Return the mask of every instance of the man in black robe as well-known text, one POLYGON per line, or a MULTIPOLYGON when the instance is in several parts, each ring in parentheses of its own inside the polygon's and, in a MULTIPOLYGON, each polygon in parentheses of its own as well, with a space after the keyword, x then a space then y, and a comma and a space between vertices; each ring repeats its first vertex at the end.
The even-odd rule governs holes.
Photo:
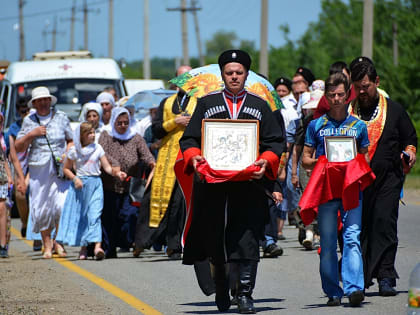
POLYGON ((371 160, 371 167, 376 177, 376 181, 363 192, 363 215, 361 239, 364 262, 365 284, 367 288, 372 284, 372 279, 377 278, 379 286, 379 295, 384 296, 394 296, 398 292, 394 289, 398 275, 395 266, 395 261, 398 243, 397 232, 397 227, 400 193, 403 186, 404 176, 414 164, 416 160, 417 137, 415 129, 407 113, 402 106, 378 92, 379 79, 372 61, 365 57, 358 57, 350 64, 351 76, 357 97, 351 104, 350 112, 367 123, 370 143, 369 150, 369 156, 371 160), (403 158, 403 151, 408 154, 407 164, 403 158))
POLYGON ((191 224, 185 239, 183 264, 193 264, 208 258, 214 266, 214 277, 216 289, 216 303, 219 310, 224 311, 230 307, 229 284, 225 269, 226 263, 235 264, 239 274, 236 288, 239 313, 255 313, 251 295, 254 287, 259 257, 259 241, 264 238, 264 227, 269 216, 267 196, 264 187, 264 181, 273 180, 277 177, 279 159, 284 147, 284 139, 279 126, 266 102, 257 96, 247 92, 244 87, 251 61, 248 53, 238 50, 229 50, 221 54, 218 61, 225 86, 224 91, 212 93, 198 100, 196 109, 180 141, 187 173, 195 171, 198 163, 204 160, 201 154, 201 121, 206 118, 221 119, 248 119, 259 120, 259 157, 254 164, 260 169, 252 173, 252 180, 212 184, 202 181, 196 176, 194 183, 194 190, 192 199, 193 209, 191 224))

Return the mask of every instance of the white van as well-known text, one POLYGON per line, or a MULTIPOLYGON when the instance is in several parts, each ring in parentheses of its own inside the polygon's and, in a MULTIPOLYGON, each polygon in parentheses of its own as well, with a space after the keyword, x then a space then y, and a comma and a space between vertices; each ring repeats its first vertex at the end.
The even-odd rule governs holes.
POLYGON ((5 129, 18 118, 17 115, 15 105, 18 99, 22 97, 26 97, 30 98, 32 89, 39 86, 47 86, 51 94, 55 95, 58 99, 56 108, 63 111, 67 114, 71 121, 77 121, 79 116, 82 105, 87 102, 95 100, 97 95, 107 87, 112 87, 116 90, 118 97, 126 96, 126 92, 123 77, 119 67, 113 59, 103 58, 91 58, 84 56, 77 55, 71 56, 55 52, 54 55, 43 57, 44 58, 33 58, 39 60, 18 62, 11 63, 7 71, 5 79, 2 83, 1 96, 2 103, 1 110, 5 116, 5 129))

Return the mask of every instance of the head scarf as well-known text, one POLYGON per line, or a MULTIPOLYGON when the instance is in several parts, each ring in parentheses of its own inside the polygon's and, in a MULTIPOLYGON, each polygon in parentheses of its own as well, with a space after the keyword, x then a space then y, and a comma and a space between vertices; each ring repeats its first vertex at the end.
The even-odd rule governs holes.
POLYGON ((93 102, 89 102, 84 104, 80 115, 79 118, 79 120, 80 122, 87 121, 87 115, 89 111, 93 110, 97 112, 99 116, 100 124, 101 124, 103 109, 102 111, 102 106, 98 103, 93 102))
POLYGON ((74 135, 73 140, 77 155, 81 160, 87 160, 90 156, 95 150, 96 148, 96 144, 95 142, 88 145, 82 148, 80 130, 81 124, 79 124, 74 131, 74 135))
POLYGON ((116 104, 115 103, 114 97, 110 93, 106 92, 102 92, 97 96, 96 101, 96 102, 100 104, 104 102, 111 103, 114 108, 116 104))
POLYGON ((110 123, 112 130, 112 131, 111 135, 115 138, 119 139, 120 140, 130 140, 136 134, 132 127, 130 116, 130 115, 127 109, 123 107, 116 107, 112 109, 110 123), (123 134, 118 133, 115 127, 115 123, 118 117, 123 114, 127 114, 128 116, 129 121, 129 125, 126 132, 123 134))

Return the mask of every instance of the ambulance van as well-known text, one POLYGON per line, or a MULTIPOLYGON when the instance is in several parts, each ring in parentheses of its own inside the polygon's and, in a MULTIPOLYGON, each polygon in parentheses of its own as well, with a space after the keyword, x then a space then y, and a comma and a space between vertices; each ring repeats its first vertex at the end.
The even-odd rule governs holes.
POLYGON ((83 104, 95 100, 97 95, 106 88, 114 88, 118 97, 127 96, 123 76, 118 65, 113 59, 103 58, 92 58, 89 51, 76 51, 74 52, 54 52, 36 53, 31 61, 15 62, 11 63, 7 71, 5 78, 2 82, 1 93, 1 110, 5 117, 5 130, 18 118, 15 106, 18 99, 25 97, 30 99, 32 89, 39 86, 46 86, 53 95, 57 97, 56 108, 66 113, 72 122, 77 122, 83 104))

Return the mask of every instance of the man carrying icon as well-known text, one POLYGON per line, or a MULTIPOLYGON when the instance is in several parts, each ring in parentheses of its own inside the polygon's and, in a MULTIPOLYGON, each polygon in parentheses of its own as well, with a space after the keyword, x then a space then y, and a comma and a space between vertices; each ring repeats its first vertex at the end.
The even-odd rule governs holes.
POLYGON ((363 265, 360 241, 362 210, 361 190, 371 183, 373 176, 366 162, 369 143, 366 124, 360 120, 348 114, 346 102, 350 85, 343 73, 334 73, 325 82, 325 95, 330 106, 328 113, 309 123, 306 135, 302 161, 303 168, 313 169, 311 177, 300 202, 302 219, 306 225, 311 223, 311 219, 315 218, 315 214, 306 210, 318 208, 318 222, 321 246, 320 261, 320 273, 323 290, 328 298, 327 306, 339 306, 344 294, 348 297, 351 306, 359 306, 364 299, 364 288, 363 265), (351 140, 356 142, 357 152, 361 154, 357 156, 350 162, 334 163, 326 159, 324 143, 326 136, 347 136, 351 140), (343 290, 339 284, 339 273, 337 253, 337 220, 339 216, 341 220, 344 243, 341 272, 343 284, 343 290))
POLYGON ((212 93, 198 100, 196 109, 180 141, 180 145, 184 159, 186 174, 195 173, 194 185, 192 197, 192 215, 186 226, 184 233, 184 249, 183 264, 190 264, 207 259, 214 265, 214 280, 216 288, 216 303, 219 311, 225 311, 230 307, 229 284, 227 273, 227 263, 234 264, 238 271, 237 292, 238 309, 241 314, 255 313, 252 296, 259 258, 259 241, 264 238, 264 228, 268 218, 268 201, 264 183, 276 180, 280 156, 284 148, 284 138, 267 102, 255 95, 247 92, 244 88, 251 62, 249 55, 242 50, 227 50, 220 55, 218 61, 225 87, 222 91, 212 93), (259 158, 246 170, 251 170, 239 181, 227 181, 220 183, 208 183, 200 178, 202 174, 198 170, 206 161, 201 152, 202 119, 250 119, 259 121, 259 158))

